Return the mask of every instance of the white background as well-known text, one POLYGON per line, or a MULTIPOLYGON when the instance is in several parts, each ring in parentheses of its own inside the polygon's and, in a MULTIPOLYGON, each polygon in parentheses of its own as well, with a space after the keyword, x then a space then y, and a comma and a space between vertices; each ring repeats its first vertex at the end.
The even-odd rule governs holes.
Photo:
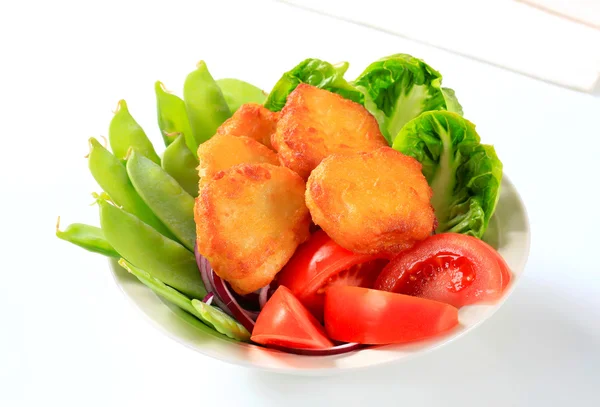
POLYGON ((600 20, 600 0, 595 0, 421 0, 417 1, 395 0, 395 12, 381 12, 390 8, 389 0, 368 0, 368 8, 365 1, 329 0, 281 0, 288 3, 389 32, 405 38, 446 50, 497 66, 574 89, 590 92, 595 88, 600 92, 600 20))
MULTIPOLYGON (((0 406, 260 405, 319 406, 347 405, 522 406, 600 405, 600 267, 598 263, 598 153, 600 149, 600 100, 384 34, 278 4, 258 2, 234 3, 175 2, 132 4, 124 1, 80 2, 17 2, 0 4, 0 215, 0 275, 0 406), (520 286, 494 317, 472 333, 442 349, 402 364, 328 378, 307 378, 267 374, 227 365, 188 350, 159 333, 127 302, 111 278, 106 260, 78 249, 54 238, 54 222, 59 213, 65 225, 71 222, 96 222, 97 210, 89 194, 97 188, 86 168, 87 137, 105 135, 117 99, 126 98, 133 114, 159 146, 153 86, 157 78, 179 93, 185 76, 203 58, 215 77, 238 77, 269 89, 281 74, 307 56, 351 61, 350 79, 372 60, 398 51, 421 57, 444 73, 444 84, 455 89, 468 118, 476 123, 483 141, 494 144, 506 170, 527 203, 532 229, 531 257, 520 286)), ((403 12, 407 10, 385 10, 381 13, 403 12)))

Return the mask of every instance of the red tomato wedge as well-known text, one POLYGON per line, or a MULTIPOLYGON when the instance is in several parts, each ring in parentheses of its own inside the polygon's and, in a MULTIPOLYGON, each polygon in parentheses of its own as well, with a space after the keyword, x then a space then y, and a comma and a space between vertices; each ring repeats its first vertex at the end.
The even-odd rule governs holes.
POLYGON ((289 288, 292 292, 320 321, 323 317, 324 293, 330 286, 357 286, 371 288, 377 277, 388 261, 379 256, 355 254, 343 248, 336 243, 323 231, 319 230, 312 235, 309 240, 298 248, 290 260, 278 275, 278 283, 289 288))
POLYGON ((478 239, 478 242, 484 246, 489 249, 496 259, 501 269, 502 275, 502 288, 503 290, 507 287, 510 282, 512 274, 508 265, 502 256, 490 245, 483 241, 478 239))
POLYGON ((498 253, 489 246, 477 238, 465 235, 452 233, 444 233, 429 237, 395 257, 382 271, 374 285, 375 289, 410 295, 443 302, 458 307, 484 301, 492 301, 498 299, 510 279, 510 272, 507 265, 498 253))
POLYGON ((410 342, 432 337, 449 330, 458 324, 458 310, 453 306, 439 302, 411 296, 357 287, 348 287, 337 286, 327 290, 325 302, 325 328, 330 338, 341 341, 365 344, 385 344, 410 342))
POLYGON ((327 337, 323 328, 315 318, 294 296, 286 287, 280 286, 266 304, 257 319, 252 333, 251 340, 264 346, 275 345, 281 347, 286 347, 308 349, 327 349, 335 346, 327 337))

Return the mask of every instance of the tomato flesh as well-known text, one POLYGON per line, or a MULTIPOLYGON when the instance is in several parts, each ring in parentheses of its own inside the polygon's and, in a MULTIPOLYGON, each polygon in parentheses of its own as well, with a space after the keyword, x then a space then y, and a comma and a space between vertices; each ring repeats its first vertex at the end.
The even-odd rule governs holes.
POLYGON ((419 243, 412 248, 401 253, 384 268, 374 285, 376 289, 426 298, 447 303, 459 307, 478 302, 495 300, 500 297, 510 278, 508 267, 498 253, 475 237, 452 233, 445 233, 432 236, 419 243))
POLYGON ((378 275, 387 263, 387 259, 380 256, 355 254, 337 245, 324 231, 320 230, 313 234, 309 240, 298 248, 294 255, 278 275, 278 283, 290 289, 295 296, 301 301, 317 319, 323 320, 324 294, 329 287, 336 286, 349 286, 372 287, 378 275))
POLYGON ((358 287, 338 286, 327 290, 325 302, 325 328, 330 338, 346 342, 355 342, 363 344, 380 344, 405 343, 424 339, 441 334, 456 326, 458 322, 458 309, 448 304, 417 297, 358 287))
POLYGON ((423 295, 429 284, 441 284, 449 291, 453 293, 457 293, 469 287, 476 280, 476 272, 471 262, 465 257, 453 255, 452 253, 439 253, 436 257, 431 257, 423 261, 416 264, 405 273, 407 277, 398 282, 395 289, 404 294, 416 296, 423 295), (436 283, 436 279, 441 280, 436 283))
POLYGON ((328 339, 322 326, 286 287, 280 286, 267 302, 257 318, 251 337, 252 341, 266 346, 273 345, 281 347, 309 349, 327 349, 333 347, 333 343, 328 339))
POLYGON ((316 290, 316 294, 324 294, 327 289, 334 286, 351 286, 364 287, 368 288, 372 287, 379 273, 387 263, 387 260, 381 259, 377 259, 354 265, 347 269, 335 273, 324 282, 320 281, 316 282, 316 285, 321 287, 316 290))

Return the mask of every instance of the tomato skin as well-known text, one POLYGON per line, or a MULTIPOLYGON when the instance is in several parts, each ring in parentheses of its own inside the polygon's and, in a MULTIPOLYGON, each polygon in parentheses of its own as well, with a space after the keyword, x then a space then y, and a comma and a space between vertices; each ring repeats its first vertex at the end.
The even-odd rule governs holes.
POLYGON ((382 271, 374 285, 375 289, 418 296, 447 303, 457 307, 484 301, 493 301, 500 297, 510 278, 510 273, 507 265, 498 253, 482 241, 474 237, 453 233, 445 233, 432 236, 418 243, 410 249, 399 254, 382 271))
POLYGON ((492 246, 487 243, 483 241, 478 239, 478 243, 489 249, 496 259, 501 269, 502 275, 502 291, 507 287, 511 280, 512 274, 508 265, 504 259, 492 246))
POLYGON ((343 248, 336 243, 323 231, 319 230, 312 235, 309 240, 298 248, 291 259, 277 276, 278 283, 290 289, 293 294, 302 302, 317 319, 323 320, 324 293, 326 288, 329 284, 338 285, 354 285, 372 287, 377 276, 387 262, 387 259, 374 255, 355 254, 343 248))
POLYGON ((294 296, 286 287, 280 286, 267 302, 257 318, 251 337, 252 341, 266 346, 275 345, 294 348, 313 349, 328 349, 335 345, 328 339, 323 328, 315 318, 294 296))
POLYGON ((330 338, 340 341, 374 345, 379 344, 406 343, 432 337, 449 330, 458 324, 458 310, 454 306, 439 302, 411 296, 358 287, 340 286, 327 289, 325 303, 325 328, 330 338))

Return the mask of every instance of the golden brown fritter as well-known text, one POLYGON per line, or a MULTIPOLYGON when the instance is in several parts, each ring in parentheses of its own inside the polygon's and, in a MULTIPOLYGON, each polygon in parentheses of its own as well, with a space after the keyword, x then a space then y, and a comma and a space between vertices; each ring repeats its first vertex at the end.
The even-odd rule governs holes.
POLYGON ((232 117, 226 120, 217 130, 217 134, 226 134, 234 136, 245 136, 253 139, 270 148, 271 148, 271 137, 275 130, 277 121, 279 116, 279 112, 272 112, 261 105, 253 103, 249 103, 243 105, 234 113, 232 117))
POLYGON ((426 238, 434 229, 435 218, 433 208, 430 203, 432 191, 421 171, 421 164, 416 160, 388 147, 384 147, 377 150, 349 155, 334 155, 327 158, 312 172, 307 182, 306 201, 314 222, 322 228, 336 243, 349 250, 356 253, 393 255, 426 238))
POLYGON ((352 154, 359 151, 370 151, 388 145, 381 133, 377 121, 362 105, 346 99, 334 93, 305 84, 300 84, 288 97, 286 104, 282 110, 272 141, 273 148, 277 151, 281 164, 293 170, 306 180, 311 171, 326 157, 332 154, 352 154))
POLYGON ((235 165, 246 163, 266 163, 275 165, 279 165, 277 155, 271 150, 260 143, 250 138, 243 136, 238 137, 230 135, 215 135, 214 137, 200 145, 198 150, 200 186, 204 184, 220 171, 227 169, 235 165))
POLYGON ((305 183, 297 174, 287 168, 268 164, 241 164, 220 172, 202 188, 195 204, 195 215, 198 251, 209 260, 217 275, 229 282, 235 291, 241 294, 247 294, 269 284, 293 254, 297 246, 306 240, 309 235, 310 216, 305 203, 305 183))

